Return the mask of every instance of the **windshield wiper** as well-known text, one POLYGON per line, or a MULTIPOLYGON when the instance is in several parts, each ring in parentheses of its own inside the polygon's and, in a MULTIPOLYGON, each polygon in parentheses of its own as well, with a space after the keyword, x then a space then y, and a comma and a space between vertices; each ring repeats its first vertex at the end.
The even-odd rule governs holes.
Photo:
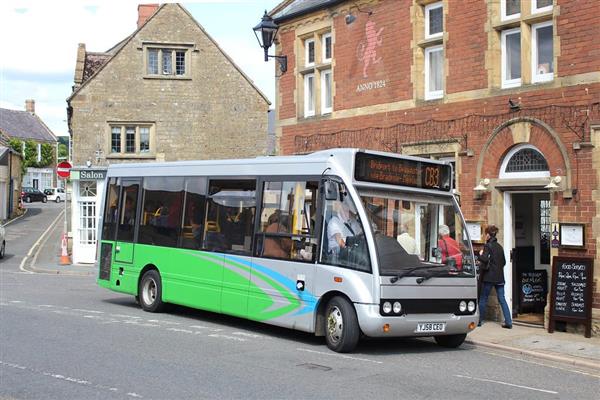
POLYGON ((410 274, 410 273, 420 269, 427 269, 431 267, 429 266, 418 266, 416 267, 410 268, 406 270, 403 271, 390 279, 390 282, 393 283, 397 282, 399 279, 410 274))
MULTIPOLYGON (((444 270, 448 267, 445 265, 440 265, 438 266, 421 266, 410 268, 406 270, 391 278, 389 282, 394 283, 396 282, 401 278, 417 270, 422 269, 429 269, 428 273, 424 273, 422 277, 417 278, 416 283, 420 284, 425 281, 436 275, 431 269, 443 268, 444 270)), ((439 270, 434 272, 440 272, 439 270)))

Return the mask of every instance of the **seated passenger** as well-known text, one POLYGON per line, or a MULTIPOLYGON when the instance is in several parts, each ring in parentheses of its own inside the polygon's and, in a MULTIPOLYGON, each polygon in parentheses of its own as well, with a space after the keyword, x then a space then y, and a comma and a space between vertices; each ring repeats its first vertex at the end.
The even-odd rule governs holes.
POLYGON ((462 268, 462 253, 459 245, 456 240, 449 236, 450 232, 448 225, 440 225, 438 232, 439 238, 438 243, 438 247, 441 253, 442 263, 456 268, 459 272, 462 268))
MULTIPOLYGON (((292 239, 287 237, 271 236, 266 236, 264 242, 263 256, 284 259, 289 259, 292 248, 292 239)), ((265 233, 288 233, 287 221, 287 217, 281 214, 279 210, 276 210, 268 219, 268 224, 265 230, 265 233)))
POLYGON ((397 236, 397 240, 400 245, 405 249, 408 254, 412 254, 417 255, 419 254, 416 243, 415 239, 408 233, 408 228, 407 224, 401 224, 400 231, 400 235, 397 236))

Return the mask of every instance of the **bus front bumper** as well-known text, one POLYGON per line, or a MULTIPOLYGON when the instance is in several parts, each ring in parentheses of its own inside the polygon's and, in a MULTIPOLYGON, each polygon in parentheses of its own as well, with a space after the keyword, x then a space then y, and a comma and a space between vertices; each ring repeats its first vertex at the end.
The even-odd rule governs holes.
MULTIPOLYGON (((379 305, 365 304, 358 304, 354 303, 357 314, 359 325, 364 334, 371 337, 415 337, 444 335, 463 334, 471 332, 477 324, 479 320, 479 316, 477 312, 472 315, 458 315, 445 313, 435 314, 417 314, 389 317, 385 317, 380 314, 379 305), (433 331, 419 332, 418 329, 419 324, 435 324, 435 327, 440 328, 439 322, 445 324, 442 331, 433 331)), ((432 325, 425 325, 429 328, 432 325)))

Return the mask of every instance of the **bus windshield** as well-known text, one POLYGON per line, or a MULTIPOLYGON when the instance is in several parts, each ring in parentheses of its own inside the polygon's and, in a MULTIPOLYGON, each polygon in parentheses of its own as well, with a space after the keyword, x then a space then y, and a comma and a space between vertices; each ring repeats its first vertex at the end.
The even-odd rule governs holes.
POLYGON ((472 277, 475 272, 471 244, 467 238, 459 210, 449 198, 424 195, 363 190, 359 193, 375 238, 380 275, 395 275, 395 281, 405 276, 432 277, 472 277))

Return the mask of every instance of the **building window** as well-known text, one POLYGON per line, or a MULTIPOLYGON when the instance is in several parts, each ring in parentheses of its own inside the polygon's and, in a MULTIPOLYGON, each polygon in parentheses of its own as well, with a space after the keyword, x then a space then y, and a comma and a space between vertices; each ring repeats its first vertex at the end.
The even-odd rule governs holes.
POLYGON ((150 146, 150 129, 147 127, 140 127, 140 152, 144 153, 145 152, 149 152, 150 146))
POLYGON ((553 26, 552 22, 546 22, 532 25, 532 82, 543 82, 552 80, 554 76, 553 59, 553 26))
POLYGON ((307 67, 314 66, 315 62, 315 43, 314 39, 309 39, 305 40, 305 66, 307 67))
POLYGON ((148 52, 147 70, 147 74, 152 75, 157 75, 159 72, 159 61, 158 63, 159 50, 157 49, 149 49, 148 52))
POLYGON ((330 31, 319 31, 311 34, 307 37, 301 38, 299 42, 303 48, 300 54, 304 54, 303 68, 300 72, 297 89, 299 93, 302 93, 302 100, 298 111, 304 118, 311 117, 318 115, 330 114, 333 109, 333 71, 330 65, 332 61, 332 35, 330 31))
POLYGON ((438 99, 443 97, 443 73, 444 55, 443 45, 439 45, 426 48, 425 51, 425 100, 438 99))
POLYGON ((551 215, 550 200, 540 200, 539 204, 540 214, 540 264, 550 264, 550 255, 551 233, 551 215))
POLYGON ((135 152, 135 148, 136 128, 134 127, 126 127, 125 130, 125 153, 133 153, 135 152))
POLYGON ((80 226, 78 230, 79 232, 79 243, 82 245, 96 245, 96 201, 80 201, 79 204, 80 226))
POLYGON ((304 76, 304 116, 306 117, 315 115, 315 87, 314 82, 315 74, 308 74, 304 76))
POLYGON ((545 157, 535 146, 528 144, 522 144, 511 149, 504 158, 500 168, 499 178, 503 179, 524 178, 549 177, 550 175, 548 164, 545 157))
POLYGON ((501 8, 501 19, 504 20, 516 18, 520 18, 520 14, 521 0, 500 0, 501 8))
POLYGON ((502 61, 502 88, 516 87, 521 85, 521 37, 520 28, 506 30, 501 33, 502 61))
POLYGON ((153 125, 146 124, 142 125, 131 125, 133 124, 122 125, 110 124, 110 155, 121 155, 134 156, 140 154, 148 154, 153 152, 152 147, 153 125))
POLYGON ((321 114, 331 113, 332 109, 332 91, 331 70, 325 70, 321 72, 321 114))
POLYGON ((146 48, 146 52, 147 56, 146 61, 146 71, 147 75, 152 76, 181 77, 186 76, 187 71, 186 64, 188 62, 187 57, 188 50, 183 49, 161 48, 146 48))
POLYGON ((443 35, 443 6, 442 2, 435 3, 425 6, 425 38, 430 39, 440 37, 443 35))
POLYGON ((531 0, 532 9, 531 10, 532 13, 537 13, 544 12, 552 10, 553 6, 553 0, 531 0))
POLYGON ((121 151, 121 127, 112 127, 111 130, 111 153, 120 153, 121 151))
POLYGON ((95 197, 97 194, 97 182, 95 181, 80 181, 79 188, 79 196, 82 197, 95 197))
POLYGON ((332 47, 331 34, 327 33, 322 35, 322 50, 323 52, 322 57, 322 61, 325 62, 331 62, 332 56, 332 47))

